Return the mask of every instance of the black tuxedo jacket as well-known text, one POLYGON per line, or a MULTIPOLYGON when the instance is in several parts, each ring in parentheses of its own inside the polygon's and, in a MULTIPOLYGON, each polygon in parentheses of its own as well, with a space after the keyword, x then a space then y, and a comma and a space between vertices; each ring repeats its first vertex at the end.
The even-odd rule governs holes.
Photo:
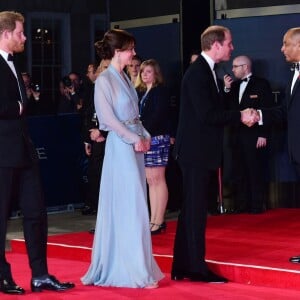
POLYGON ((283 102, 281 106, 276 107, 272 109, 266 109, 262 110, 263 114, 263 119, 264 123, 281 122, 287 122, 288 149, 291 161, 300 164, 300 140, 299 136, 300 120, 300 80, 299 76, 295 83, 292 94, 291 93, 292 76, 286 89, 285 93, 285 97, 283 102))
POLYGON ((222 88, 220 87, 218 92, 212 72, 206 61, 201 54, 196 61, 190 65, 183 78, 181 89, 180 110, 178 127, 174 150, 175 158, 184 163, 202 167, 208 169, 216 169, 220 166, 222 157, 223 137, 223 129, 225 124, 236 124, 240 122, 240 111, 226 111, 222 94, 222 88))
POLYGON ((163 135, 170 134, 170 101, 169 94, 166 87, 159 85, 150 89, 143 102, 143 105, 141 105, 141 100, 145 92, 138 92, 140 112, 140 118, 143 125, 149 133, 153 136, 163 135))
MULTIPOLYGON (((273 97, 271 88, 269 82, 264 79, 252 75, 249 81, 243 94, 241 101, 239 103, 239 90, 241 81, 239 80, 232 83, 231 89, 229 93, 225 93, 226 102, 229 104, 231 109, 236 110, 243 110, 247 108, 261 109, 262 107, 267 108, 273 106, 273 97)), ((242 123, 240 123, 235 126, 232 126, 232 142, 234 145, 237 141, 236 138, 238 133, 239 134, 246 137, 245 138, 249 140, 249 143, 254 143, 256 144, 258 137, 262 137, 267 138, 269 135, 269 127, 266 123, 262 126, 256 124, 250 128, 242 123)))
MULTIPOLYGON (((28 128, 24 114, 20 115, 20 107, 18 101, 21 101, 21 98, 17 80, 4 58, 0 54, 0 72, 1 76, 0 85, 0 167, 11 167, 16 168, 26 166, 35 160, 37 160, 37 154, 29 136, 28 128)), ((20 82, 21 88, 25 88, 22 79, 20 82)), ((24 107, 24 111, 26 111, 26 107, 24 107)), ((23 106, 26 106, 25 102, 23 106)))

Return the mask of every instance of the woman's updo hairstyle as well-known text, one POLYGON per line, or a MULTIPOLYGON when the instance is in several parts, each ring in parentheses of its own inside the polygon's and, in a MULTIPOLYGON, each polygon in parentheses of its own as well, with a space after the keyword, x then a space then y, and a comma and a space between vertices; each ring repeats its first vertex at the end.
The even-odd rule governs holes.
POLYGON ((135 38, 131 34, 124 30, 118 29, 113 29, 106 32, 102 40, 96 42, 95 45, 96 51, 100 58, 105 59, 112 59, 115 53, 115 50, 119 49, 117 50, 123 51, 135 46, 135 38))

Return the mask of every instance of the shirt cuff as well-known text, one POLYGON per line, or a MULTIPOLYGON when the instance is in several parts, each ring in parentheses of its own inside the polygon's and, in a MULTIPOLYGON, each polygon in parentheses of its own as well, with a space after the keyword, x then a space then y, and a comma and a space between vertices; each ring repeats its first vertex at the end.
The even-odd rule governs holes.
POLYGON ((263 125, 263 118, 262 111, 261 110, 257 110, 258 114, 259 112, 260 120, 258 121, 258 125, 263 125))
POLYGON ((21 102, 19 101, 18 100, 19 106, 19 115, 22 115, 23 111, 23 106, 21 102))

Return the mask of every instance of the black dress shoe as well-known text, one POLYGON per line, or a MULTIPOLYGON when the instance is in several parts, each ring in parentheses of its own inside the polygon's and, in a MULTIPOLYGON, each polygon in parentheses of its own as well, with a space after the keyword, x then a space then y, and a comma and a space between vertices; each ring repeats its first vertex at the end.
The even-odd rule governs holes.
POLYGON ((0 291, 7 294, 24 294, 25 292, 25 290, 16 284, 13 280, 14 279, 0 279, 0 291))
POLYGON ((201 282, 214 283, 227 283, 228 281, 227 279, 216 274, 210 271, 204 274, 193 272, 178 272, 172 271, 171 275, 171 279, 174 280, 182 280, 185 278, 189 279, 191 281, 201 282))
POLYGON ((32 278, 31 283, 31 288, 32 292, 40 292, 43 290, 62 291, 70 289, 75 287, 75 284, 70 282, 59 282, 54 276, 50 275, 46 275, 44 276, 32 278))
POLYGON ((294 256, 290 258, 289 261, 293 263, 300 263, 300 256, 294 256))

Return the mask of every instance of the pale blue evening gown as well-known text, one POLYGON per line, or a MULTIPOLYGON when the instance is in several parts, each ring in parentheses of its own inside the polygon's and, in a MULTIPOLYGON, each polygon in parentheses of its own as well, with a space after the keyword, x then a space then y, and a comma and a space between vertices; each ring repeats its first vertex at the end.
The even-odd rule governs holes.
POLYGON ((146 184, 143 153, 134 152, 133 144, 140 139, 139 135, 149 135, 140 122, 135 121, 138 117, 138 99, 134 88, 125 74, 125 80, 111 64, 107 70, 100 74, 95 84, 95 105, 101 129, 109 131, 107 138, 100 188, 98 212, 93 245, 91 264, 87 272, 81 279, 84 285, 90 285, 123 287, 142 288, 156 283, 164 277, 152 255, 152 246, 146 195, 146 184))

